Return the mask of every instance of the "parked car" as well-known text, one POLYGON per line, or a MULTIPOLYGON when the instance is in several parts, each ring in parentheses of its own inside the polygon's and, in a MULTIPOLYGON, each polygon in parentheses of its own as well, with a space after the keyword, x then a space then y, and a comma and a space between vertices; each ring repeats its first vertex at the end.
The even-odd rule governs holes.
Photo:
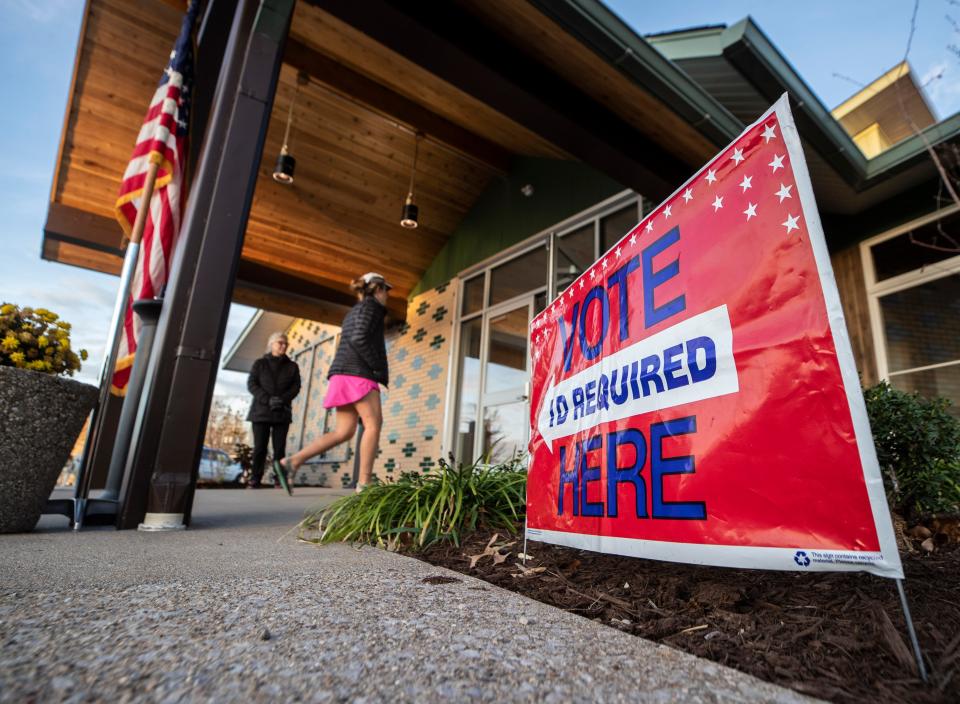
POLYGON ((198 482, 212 484, 240 484, 243 472, 239 463, 233 462, 231 458, 226 452, 213 448, 203 447, 198 474, 198 482))

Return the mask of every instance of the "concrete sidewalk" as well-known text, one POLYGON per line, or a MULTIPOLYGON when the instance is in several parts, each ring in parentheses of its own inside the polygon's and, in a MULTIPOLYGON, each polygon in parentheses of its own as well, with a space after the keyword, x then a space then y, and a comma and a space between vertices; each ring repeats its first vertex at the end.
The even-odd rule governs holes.
POLYGON ((300 488, 292 499, 277 491, 199 490, 193 527, 186 532, 158 534, 89 529, 76 534, 66 529, 66 519, 45 518, 36 533, 0 537, 0 702, 47 701, 175 702, 184 701, 436 702, 445 701, 563 702, 572 701, 621 702, 807 701, 801 696, 715 664, 642 640, 476 580, 381 550, 338 545, 319 548, 297 542, 290 530, 308 507, 332 500, 344 492, 300 488), (422 581, 440 574, 457 580, 440 585, 422 581))

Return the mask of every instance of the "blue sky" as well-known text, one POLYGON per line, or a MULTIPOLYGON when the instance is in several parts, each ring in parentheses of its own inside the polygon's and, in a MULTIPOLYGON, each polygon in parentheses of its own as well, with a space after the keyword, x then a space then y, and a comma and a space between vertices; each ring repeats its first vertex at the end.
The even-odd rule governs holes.
MULTIPOLYGON (((0 82, 10 99, 0 113, 0 190, 4 214, 0 220, 0 300, 51 308, 74 325, 74 346, 87 348, 91 356, 78 378, 95 381, 100 365, 118 279, 113 277, 40 260, 41 238, 80 24, 83 0, 0 0, 0 82)), ((828 107, 833 107, 858 90, 857 85, 834 74, 841 74, 865 85, 904 58, 913 7, 912 0, 839 1, 809 0, 803 3, 739 0, 692 0, 660 2, 618 0, 607 4, 641 34, 708 24, 731 24, 750 14, 828 107)), ((941 120, 960 110, 960 59, 948 48, 960 42, 948 15, 960 20, 960 5, 950 0, 921 0, 915 34, 909 58, 941 120)), ((216 392, 223 395, 244 394, 243 375, 221 371, 216 392)), ((253 311, 234 305, 228 325, 225 347, 229 347, 253 311)))

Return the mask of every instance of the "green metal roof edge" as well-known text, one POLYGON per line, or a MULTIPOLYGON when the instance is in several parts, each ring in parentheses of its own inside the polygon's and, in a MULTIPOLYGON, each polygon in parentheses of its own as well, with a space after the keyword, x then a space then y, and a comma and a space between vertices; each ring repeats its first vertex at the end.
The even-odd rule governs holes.
POLYGON ((725 146, 742 132, 744 125, 679 67, 664 57, 599 0, 530 0, 531 4, 592 50, 674 110, 709 139, 719 146, 725 146))
POLYGON ((960 134, 960 112, 927 128, 920 133, 902 140, 877 156, 867 162, 867 180, 871 181, 881 177, 887 172, 911 160, 918 154, 927 152, 927 144, 934 146, 960 134))
POLYGON ((805 111, 820 128, 826 138, 835 146, 837 151, 855 168, 862 179, 866 174, 867 160, 855 143, 798 73, 752 19, 748 16, 728 29, 732 43, 739 41, 758 59, 764 63, 766 68, 790 95, 794 105, 797 109, 805 111))
MULTIPOLYGON (((749 51, 752 59, 761 63, 767 71, 791 97, 792 103, 797 109, 805 111, 812 122, 845 160, 853 171, 854 180, 849 183, 859 190, 868 188, 878 181, 891 176, 893 170, 905 165, 926 151, 925 139, 932 145, 960 135, 960 113, 923 130, 923 137, 916 135, 901 141, 873 159, 867 159, 847 133, 792 66, 749 16, 729 27, 712 32, 706 27, 658 35, 653 43, 658 43, 671 36, 677 36, 689 31, 697 36, 691 37, 689 44, 690 50, 683 58, 719 55, 703 51, 705 36, 717 37, 724 56, 727 60, 738 45, 749 51)), ((741 68, 731 61, 731 66, 742 73, 741 68)))

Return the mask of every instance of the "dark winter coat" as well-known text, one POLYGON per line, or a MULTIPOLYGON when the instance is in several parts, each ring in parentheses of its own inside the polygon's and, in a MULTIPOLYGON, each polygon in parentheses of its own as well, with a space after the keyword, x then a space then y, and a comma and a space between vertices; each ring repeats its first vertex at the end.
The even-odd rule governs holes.
POLYGON ((342 324, 340 341, 333 362, 329 368, 328 377, 339 374, 351 375, 366 378, 387 386, 389 379, 384 333, 385 307, 372 296, 365 298, 354 306, 346 315, 342 324))
POLYGON ((286 355, 275 356, 269 353, 254 362, 247 381, 247 387, 253 398, 247 418, 248 421, 266 423, 290 423, 292 419, 292 401, 299 393, 301 386, 300 374, 298 365, 286 355), (270 397, 277 397, 282 401, 277 407, 271 408, 270 397))

